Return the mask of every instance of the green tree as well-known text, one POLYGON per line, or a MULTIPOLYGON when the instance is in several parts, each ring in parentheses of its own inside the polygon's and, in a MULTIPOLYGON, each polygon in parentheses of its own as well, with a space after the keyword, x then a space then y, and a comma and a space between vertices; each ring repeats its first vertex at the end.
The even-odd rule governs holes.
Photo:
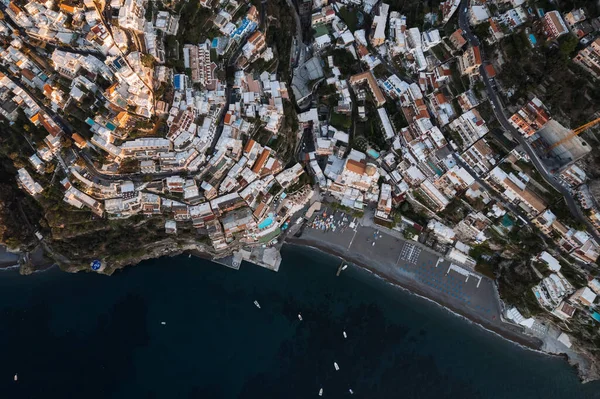
POLYGON ((148 68, 153 68, 156 61, 154 57, 150 54, 143 54, 141 57, 141 61, 142 65, 148 68))
POLYGON ((571 56, 574 52, 578 44, 578 38, 571 34, 567 34, 559 39, 559 52, 563 58, 571 58, 571 56))

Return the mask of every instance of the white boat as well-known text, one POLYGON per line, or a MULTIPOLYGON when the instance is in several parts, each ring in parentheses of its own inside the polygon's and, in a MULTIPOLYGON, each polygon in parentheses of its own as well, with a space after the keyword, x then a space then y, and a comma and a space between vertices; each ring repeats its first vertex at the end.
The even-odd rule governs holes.
POLYGON ((343 271, 347 269, 348 265, 346 263, 342 268, 341 270, 343 271))
POLYGON ((193 255, 189 254, 188 258, 192 258, 190 257, 193 255))
POLYGON ((337 363, 335 361, 334 363, 334 367, 336 371, 339 371, 339 367, 337 363))
POLYGON ((18 374, 15 374, 14 377, 14 381, 18 381, 18 374))
POLYGON ((373 242, 372 245, 373 247, 375 244, 375 242, 373 242))
POLYGON ((255 300, 254 303, 256 307, 260 309, 261 307, 259 303, 257 303, 259 302, 255 300))
POLYGON ((349 389, 349 393, 352 394, 353 394, 353 390, 351 389, 349 389))
POLYGON ((343 331, 343 334, 344 338, 347 338, 347 335, 345 331, 343 331))
POLYGON ((300 313, 298 314, 298 318, 301 322, 303 319, 300 313))
POLYGON ((162 325, 166 325, 166 322, 162 321, 161 324, 162 325))
POLYGON ((319 396, 322 396, 323 394, 323 389, 322 387, 319 391, 319 396))

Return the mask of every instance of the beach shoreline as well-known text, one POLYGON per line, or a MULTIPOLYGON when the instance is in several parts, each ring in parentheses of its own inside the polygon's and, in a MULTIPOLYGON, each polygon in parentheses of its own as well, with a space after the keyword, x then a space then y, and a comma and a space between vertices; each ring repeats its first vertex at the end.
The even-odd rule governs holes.
POLYGON ((467 320, 479 326, 485 330, 493 333, 520 346, 545 354, 554 355, 541 350, 543 342, 537 338, 489 323, 472 312, 465 311, 466 309, 455 306, 449 301, 444 301, 440 298, 435 298, 423 289, 415 282, 411 282, 407 279, 403 281, 382 271, 381 268, 377 267, 377 262, 371 262, 367 263, 365 259, 361 259, 360 254, 353 253, 350 251, 341 251, 341 248, 335 248, 334 246, 323 241, 317 241, 309 239, 292 237, 288 236, 284 244, 304 248, 308 247, 339 258, 351 264, 353 264, 367 271, 386 282, 432 302, 454 314, 467 320))

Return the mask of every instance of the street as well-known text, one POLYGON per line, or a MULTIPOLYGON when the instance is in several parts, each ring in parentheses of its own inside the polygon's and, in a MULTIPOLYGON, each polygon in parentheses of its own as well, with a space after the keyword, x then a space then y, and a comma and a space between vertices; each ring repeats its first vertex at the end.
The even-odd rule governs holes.
MULTIPOLYGON (((482 60, 482 64, 479 71, 495 115, 501 125, 522 147, 526 152, 533 164, 545 181, 557 190, 563 196, 568 207, 572 215, 586 225, 587 232, 598 242, 600 242, 600 237, 591 223, 583 214, 569 190, 560 183, 547 169, 529 143, 510 123, 506 116, 504 107, 495 88, 493 81, 488 75, 485 66, 487 64, 483 50, 481 48, 482 60)), ((468 10, 469 0, 462 0, 459 10, 459 26, 465 34, 466 38, 471 46, 480 46, 480 41, 472 32, 468 18, 468 10)))

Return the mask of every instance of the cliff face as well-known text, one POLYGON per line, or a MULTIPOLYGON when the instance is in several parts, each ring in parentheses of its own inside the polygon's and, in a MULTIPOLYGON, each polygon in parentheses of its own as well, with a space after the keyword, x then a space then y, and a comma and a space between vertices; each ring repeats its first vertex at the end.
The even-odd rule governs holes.
POLYGON ((112 220, 104 221, 101 229, 87 230, 79 234, 60 235, 55 232, 47 239, 49 249, 54 252, 54 258, 64 271, 75 272, 90 269, 90 263, 95 259, 101 260, 104 266, 102 272, 110 275, 116 270, 126 266, 136 264, 143 260, 161 257, 178 255, 186 251, 197 251, 211 258, 215 253, 206 235, 199 234, 189 223, 182 223, 177 234, 166 234, 164 227, 164 219, 160 217, 145 217, 141 216, 122 220, 112 220))
POLYGON ((0 157, 0 243, 4 243, 10 248, 28 247, 32 245, 34 241, 35 226, 40 218, 40 212, 35 200, 19 189, 16 180, 14 178, 16 171, 6 158, 0 157))
MULTIPOLYGON (((140 247, 128 257, 120 257, 119 259, 111 260, 110 256, 100 258, 105 266, 99 273, 111 275, 116 271, 131 265, 135 265, 142 261, 167 256, 176 256, 186 252, 190 252, 211 258, 215 255, 211 247, 192 239, 186 239, 168 238, 163 240, 146 244, 140 247)), ((60 264, 62 270, 73 273, 85 270, 90 270, 89 263, 73 262, 69 264, 60 264)))

